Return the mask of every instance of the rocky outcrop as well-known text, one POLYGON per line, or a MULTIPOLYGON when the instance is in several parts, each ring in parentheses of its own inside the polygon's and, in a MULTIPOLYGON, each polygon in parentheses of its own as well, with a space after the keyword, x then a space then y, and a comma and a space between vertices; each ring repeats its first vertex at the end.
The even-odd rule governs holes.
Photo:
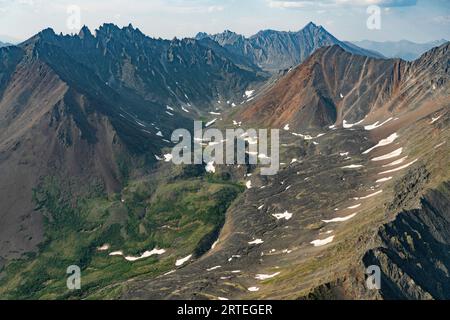
POLYGON ((200 33, 195 37, 200 40, 207 38, 213 39, 230 52, 238 56, 244 57, 254 64, 267 71, 274 72, 296 66, 304 61, 315 51, 320 48, 325 46, 338 45, 347 51, 351 53, 380 58, 383 57, 378 53, 360 48, 355 45, 349 44, 338 40, 326 30, 322 26, 318 26, 311 22, 302 29, 297 32, 287 32, 271 30, 264 30, 248 38, 228 30, 219 34, 209 35, 204 33, 200 33))
POLYGON ((420 201, 420 208, 401 212, 393 221, 383 226, 378 233, 379 246, 367 252, 363 259, 365 266, 378 265, 382 271, 380 295, 385 299, 450 299, 450 182, 446 182, 434 190, 429 191, 420 201))

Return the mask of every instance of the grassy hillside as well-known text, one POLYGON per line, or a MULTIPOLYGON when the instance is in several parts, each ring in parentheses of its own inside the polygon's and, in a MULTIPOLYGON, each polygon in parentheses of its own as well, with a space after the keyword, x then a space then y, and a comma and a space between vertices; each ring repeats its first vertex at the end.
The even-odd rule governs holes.
POLYGON ((120 292, 120 287, 114 287, 115 283, 142 276, 150 278, 175 269, 175 261, 192 254, 199 255, 209 249, 224 222, 226 209, 242 190, 240 186, 208 176, 194 177, 186 175, 182 178, 168 178, 157 182, 152 178, 130 181, 120 194, 109 196, 104 195, 101 190, 87 192, 90 196, 75 198, 63 191, 59 180, 54 177, 47 177, 35 191, 34 196, 38 211, 42 209, 46 218, 46 241, 41 245, 39 253, 29 255, 25 258, 8 264, 3 271, 4 276, 0 281, 0 298, 53 299, 105 298, 112 298, 120 292), (77 291, 69 291, 66 286, 67 275, 66 270, 69 265, 78 265, 81 269, 82 290, 77 291), (166 249, 166 253, 131 262, 126 260, 125 256, 138 256, 155 248, 166 249), (123 256, 110 256, 109 252, 123 251, 123 256), (108 250, 100 251, 99 247, 108 245, 108 250))

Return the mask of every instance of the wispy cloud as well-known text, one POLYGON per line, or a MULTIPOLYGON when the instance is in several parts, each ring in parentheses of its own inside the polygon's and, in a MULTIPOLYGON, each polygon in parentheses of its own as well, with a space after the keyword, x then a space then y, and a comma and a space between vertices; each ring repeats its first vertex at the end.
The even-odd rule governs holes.
POLYGON ((417 4, 417 0, 319 0, 315 1, 307 0, 268 0, 269 7, 276 8, 297 9, 301 8, 316 7, 357 7, 373 5, 378 5, 384 7, 394 7, 413 6, 417 4))
POLYGON ((447 15, 443 16, 437 16, 432 19, 435 22, 442 25, 449 25, 450 23, 450 15, 447 15))

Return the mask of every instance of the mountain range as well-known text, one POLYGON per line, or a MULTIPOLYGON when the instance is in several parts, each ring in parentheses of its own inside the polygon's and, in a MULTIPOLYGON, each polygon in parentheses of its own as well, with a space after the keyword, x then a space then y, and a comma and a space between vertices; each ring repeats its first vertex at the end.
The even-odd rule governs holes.
POLYGON ((93 33, 85 26, 75 35, 60 35, 47 28, 21 44, 0 48, 0 283, 0 299, 356 299, 440 299, 450 297, 449 278, 450 191, 449 112, 450 54, 448 41, 427 51, 413 62, 386 58, 379 53, 336 39, 322 27, 311 23, 298 32, 262 31, 249 38, 228 31, 215 35, 199 34, 193 39, 152 39, 131 25, 121 28, 107 23, 93 33), (281 128, 280 172, 274 176, 261 176, 259 165, 173 165, 170 158, 172 132, 180 127, 192 130, 193 120, 201 120, 216 128, 281 128), (365 270, 375 264, 382 270, 382 291, 365 290, 365 270), (65 270, 72 264, 82 268, 82 291, 67 291, 65 270))
POLYGON ((10 46, 11 44, 3 42, 0 41, 0 48, 3 47, 10 46))
POLYGON ((261 31, 249 38, 243 36, 227 30, 219 34, 210 35, 203 33, 197 34, 196 39, 201 40, 207 38, 214 40, 229 51, 238 56, 244 57, 249 60, 254 64, 267 71, 276 71, 293 67, 304 61, 308 57, 316 50, 321 47, 333 45, 338 45, 347 51, 352 53, 374 57, 383 57, 375 52, 358 47, 355 45, 338 40, 323 27, 310 22, 304 28, 297 32, 283 32, 272 30, 267 30, 261 31))
POLYGON ((356 45, 362 48, 380 53, 386 57, 391 58, 400 58, 407 61, 412 61, 420 57, 424 53, 429 50, 433 48, 442 45, 448 41, 443 39, 424 43, 417 43, 410 41, 404 40, 398 41, 394 41, 378 42, 366 40, 353 42, 356 45))

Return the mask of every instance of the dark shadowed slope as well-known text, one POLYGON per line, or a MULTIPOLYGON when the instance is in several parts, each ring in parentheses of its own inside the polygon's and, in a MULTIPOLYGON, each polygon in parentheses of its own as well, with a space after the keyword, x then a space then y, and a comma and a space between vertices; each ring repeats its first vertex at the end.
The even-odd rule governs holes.
POLYGON ((173 129, 189 127, 188 123, 216 105, 213 101, 241 98, 249 85, 265 79, 250 71, 242 69, 226 57, 208 47, 200 45, 198 41, 186 39, 169 41, 152 39, 130 26, 122 29, 106 23, 93 35, 85 26, 78 35, 68 36, 57 35, 50 29, 45 30, 16 47, 0 48, 0 172, 4 178, 0 182, 1 219, 0 230, 0 258, 16 257, 35 248, 42 241, 42 213, 34 211, 33 189, 51 174, 57 176, 68 185, 60 187, 75 198, 80 192, 88 192, 90 185, 98 186, 105 194, 117 191, 134 171, 152 165, 161 154, 163 148, 171 146, 170 138, 173 129))

